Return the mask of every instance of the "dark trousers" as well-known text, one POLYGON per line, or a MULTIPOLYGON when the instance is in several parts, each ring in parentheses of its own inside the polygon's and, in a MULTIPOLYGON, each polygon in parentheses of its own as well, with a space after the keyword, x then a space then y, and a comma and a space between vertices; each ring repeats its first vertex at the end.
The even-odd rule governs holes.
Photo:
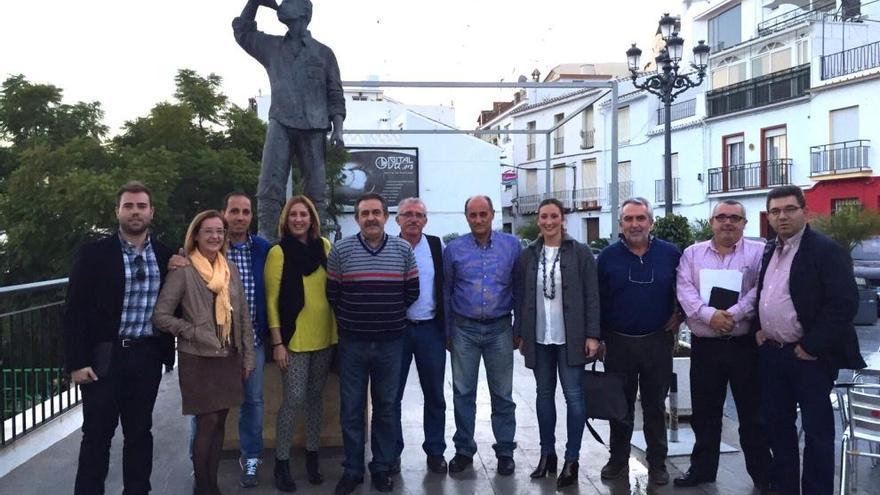
POLYGON ((770 472, 771 487, 782 495, 831 495, 834 490, 835 449, 834 445, 835 429, 832 405, 829 397, 836 373, 832 373, 830 365, 825 360, 807 361, 796 358, 792 344, 781 347, 770 342, 759 348, 762 402, 767 435, 773 456, 770 472), (796 424, 798 405, 800 410, 805 439, 803 458, 803 476, 799 476, 800 461, 798 432, 796 424))
POLYGON ((74 494, 79 495, 99 495, 104 493, 104 483, 108 472, 111 441, 120 420, 124 437, 123 450, 123 479, 125 495, 145 494, 151 491, 150 478, 152 469, 153 439, 151 432, 153 410, 162 373, 162 366, 159 339, 149 339, 149 343, 142 343, 130 348, 115 347, 110 368, 106 376, 93 383, 81 386, 83 410, 82 438, 74 494))
POLYGON ((610 460, 614 462, 627 463, 629 458, 631 449, 630 443, 634 427, 634 409, 637 390, 640 390, 644 424, 644 433, 647 445, 646 457, 650 468, 662 467, 665 463, 668 448, 665 420, 665 398, 668 392, 672 373, 672 361, 673 333, 659 331, 645 336, 629 336, 611 332, 606 341, 605 369, 610 372, 625 373, 627 378, 625 392, 629 409, 625 421, 610 421, 610 460))
POLYGON ((695 443, 691 458, 691 471, 697 478, 715 479, 719 462, 723 409, 729 383, 738 415, 740 444, 744 454, 747 471, 757 486, 767 483, 771 457, 760 416, 760 394, 757 347, 753 336, 746 335, 729 339, 692 337, 691 367, 690 372, 692 407, 693 412, 691 422, 695 437, 695 443))
POLYGON ((400 457, 404 447, 404 442, 401 424, 401 403, 412 361, 414 357, 424 399, 423 418, 424 437, 423 450, 428 455, 443 456, 447 445, 444 438, 446 404, 444 394, 444 379, 446 362, 445 331, 441 328, 436 319, 426 321, 409 324, 403 339, 400 381, 395 405, 397 433, 396 442, 396 457, 400 457))
POLYGON ((371 435, 372 460, 369 467, 371 473, 387 472, 395 455, 395 441, 397 430, 394 405, 398 390, 403 339, 399 338, 386 341, 363 341, 340 337, 338 349, 340 361, 340 417, 345 457, 343 464, 345 474, 357 478, 363 477, 365 469, 364 458, 365 436, 365 413, 368 385, 370 390, 372 406, 371 435))

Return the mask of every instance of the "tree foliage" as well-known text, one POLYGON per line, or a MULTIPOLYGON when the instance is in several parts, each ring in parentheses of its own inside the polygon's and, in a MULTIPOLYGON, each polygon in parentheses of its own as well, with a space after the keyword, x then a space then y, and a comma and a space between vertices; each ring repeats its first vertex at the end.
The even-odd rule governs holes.
POLYGON ((676 245, 682 251, 687 247, 694 243, 693 233, 686 217, 675 214, 662 217, 656 219, 653 226, 653 232, 655 236, 676 245))
POLYGON ((530 241, 536 240, 539 234, 540 234, 540 230, 535 220, 530 220, 525 224, 519 226, 516 231, 517 236, 522 239, 526 239, 530 241))
POLYGON ((810 222, 812 226, 834 240, 849 252, 862 241, 880 233, 880 212, 871 209, 849 208, 843 208, 830 215, 826 216, 814 216, 810 222))
POLYGON ((706 219, 697 219, 691 224, 691 228, 694 242, 702 242, 711 239, 714 235, 710 221, 706 219))
POLYGON ((222 84, 222 78, 212 72, 207 77, 203 77, 191 69, 179 69, 175 78, 176 88, 175 97, 183 104, 189 107, 197 122, 200 130, 204 132, 204 123, 208 122, 219 125, 221 116, 227 104, 227 97, 219 91, 222 84))

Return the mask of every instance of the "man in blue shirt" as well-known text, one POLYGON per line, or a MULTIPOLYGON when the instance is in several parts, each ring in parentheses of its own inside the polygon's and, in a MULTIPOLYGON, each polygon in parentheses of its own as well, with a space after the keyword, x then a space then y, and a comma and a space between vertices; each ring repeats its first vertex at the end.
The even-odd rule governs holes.
POLYGON ((647 448, 646 455, 649 466, 649 482, 658 485, 668 484, 669 477, 665 464, 667 449, 664 402, 668 391, 672 373, 672 351, 676 330, 682 321, 675 297, 676 274, 680 253, 676 246, 652 236, 653 214, 649 202, 643 198, 629 198, 621 206, 619 223, 622 234, 620 240, 603 250, 598 259, 602 335, 606 345, 605 367, 606 371, 625 373, 627 377, 625 392, 629 408, 626 421, 610 421, 610 459, 601 472, 602 479, 615 479, 627 472, 634 421, 634 408, 637 387, 640 391, 647 448))
POLYGON ((474 196, 465 202, 465 213, 471 232, 450 242, 443 254, 444 281, 443 286, 446 319, 447 345, 450 349, 453 378, 453 395, 456 429, 453 439, 457 452, 448 465, 449 472, 453 474, 461 472, 472 464, 473 455, 478 451, 474 436, 476 405, 476 393, 480 359, 484 359, 488 385, 491 396, 491 420, 496 442, 493 446, 498 459, 497 472, 502 475, 512 475, 515 469, 513 457, 515 425, 515 404, 512 399, 513 339, 510 314, 513 307, 513 271, 520 252, 519 242, 514 236, 491 230, 494 211, 491 200, 486 196, 474 196))

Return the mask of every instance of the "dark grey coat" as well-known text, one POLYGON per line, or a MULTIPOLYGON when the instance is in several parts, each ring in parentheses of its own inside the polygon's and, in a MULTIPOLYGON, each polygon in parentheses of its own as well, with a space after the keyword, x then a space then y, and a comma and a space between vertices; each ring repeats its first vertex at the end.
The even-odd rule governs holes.
MULTIPOLYGON (((586 363, 585 344, 587 337, 600 339, 599 299, 597 267, 592 251, 585 245, 565 234, 560 249, 560 266, 562 281, 563 314, 565 329, 568 364, 572 366, 581 366, 586 363)), ((522 347, 526 366, 531 369, 535 368, 536 313, 537 277, 543 245, 543 237, 539 238, 524 249, 516 265, 514 276, 514 286, 516 293, 514 335, 522 337, 522 347)))

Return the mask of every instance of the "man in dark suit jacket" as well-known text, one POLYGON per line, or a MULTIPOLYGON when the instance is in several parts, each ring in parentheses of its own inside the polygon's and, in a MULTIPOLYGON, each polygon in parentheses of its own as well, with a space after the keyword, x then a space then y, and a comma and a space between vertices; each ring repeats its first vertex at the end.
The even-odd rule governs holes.
POLYGON ((755 335, 758 344, 763 408, 768 439, 773 455, 770 471, 771 489, 785 495, 833 493, 835 425, 829 394, 840 368, 858 369, 865 367, 852 321, 857 311, 858 299, 851 260, 846 250, 830 239, 812 230, 806 223, 808 212, 802 190, 795 186, 782 186, 769 191, 767 199, 768 220, 779 236, 766 245, 759 281, 755 335), (799 405, 805 437, 803 476, 799 476, 800 461, 796 422, 799 405))
POLYGON ((123 450, 123 480, 125 494, 149 494, 153 443, 151 431, 152 413, 164 364, 172 364, 174 359, 173 337, 153 329, 151 321, 152 312, 172 251, 153 238, 148 230, 154 211, 149 190, 141 183, 131 182, 122 187, 117 194, 116 216, 119 222, 119 232, 82 246, 75 255, 70 273, 66 307, 63 322, 66 369, 75 383, 80 386, 83 399, 83 433, 74 494, 102 494, 109 463, 109 450, 116 427, 121 419, 125 438, 123 450))
POLYGON ((423 423, 425 440, 422 446, 427 456, 427 466, 433 472, 444 475, 447 471, 447 464, 444 455, 446 445, 444 437, 446 404, 443 389, 446 358, 442 287, 443 279, 441 240, 435 236, 427 235, 422 232, 428 220, 425 204, 419 198, 406 198, 399 203, 396 220, 401 229, 401 237, 408 241, 413 249, 419 270, 420 296, 408 309, 407 316, 409 322, 404 341, 404 351, 399 388, 396 404, 397 426, 396 452, 393 470, 399 471, 400 459, 404 444, 401 423, 401 402, 409 371, 411 360, 415 360, 424 399, 423 423))

